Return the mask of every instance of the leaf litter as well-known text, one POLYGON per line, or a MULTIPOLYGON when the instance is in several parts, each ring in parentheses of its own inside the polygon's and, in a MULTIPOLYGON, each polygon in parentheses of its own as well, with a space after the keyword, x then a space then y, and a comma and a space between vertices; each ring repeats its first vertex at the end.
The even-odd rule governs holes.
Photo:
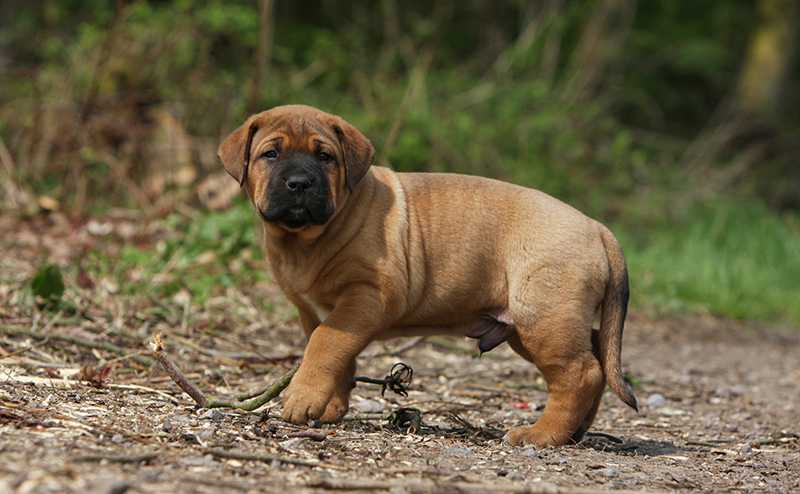
MULTIPOLYGON (((303 341, 298 320, 269 280, 228 287, 198 303, 189 295, 164 298, 150 293, 123 295, 118 287, 126 281, 93 271, 84 258, 89 251, 119 254, 119 242, 135 242, 139 231, 151 231, 150 243, 170 233, 120 214, 80 222, 40 217, 25 221, 2 215, 0 299, 0 492, 74 493, 263 491, 270 492, 519 492, 688 491, 789 492, 800 490, 800 332, 757 324, 720 320, 707 316, 653 319, 634 313, 628 320, 623 351, 624 371, 631 376, 643 409, 638 415, 607 393, 596 423, 582 443, 557 449, 515 448, 502 443, 502 433, 539 415, 547 396, 541 375, 504 346, 480 357, 472 340, 436 338, 391 341, 372 345, 359 360, 359 375, 385 377, 400 360, 413 368, 413 382, 405 388, 408 397, 383 392, 382 384, 360 383, 352 393, 351 410, 342 425, 301 428, 280 421, 280 404, 273 401, 255 411, 198 408, 157 365, 147 345, 157 331, 167 335, 166 345, 188 378, 214 396, 234 396, 259 388, 285 374, 302 355, 303 341), (60 266, 66 287, 57 308, 39 309, 29 286, 40 265, 60 266)), ((237 269, 266 269, 264 265, 245 258, 237 269)))

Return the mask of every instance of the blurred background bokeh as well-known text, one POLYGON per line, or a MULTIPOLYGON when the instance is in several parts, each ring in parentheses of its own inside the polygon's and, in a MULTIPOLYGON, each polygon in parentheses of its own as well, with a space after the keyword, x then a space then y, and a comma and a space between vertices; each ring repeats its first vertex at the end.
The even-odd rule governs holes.
POLYGON ((281 104, 305 103, 345 117, 371 139, 377 150, 376 163, 402 171, 447 171, 489 176, 544 190, 613 227, 629 257, 634 305, 653 314, 692 312, 800 325, 800 63, 800 0, 584 0, 299 0, 278 2, 273 0, 3 0, 0 4, 0 206, 3 214, 31 218, 58 210, 76 223, 115 207, 140 211, 148 218, 180 212, 194 221, 233 209, 247 219, 248 206, 215 159, 218 143, 250 114, 281 104))

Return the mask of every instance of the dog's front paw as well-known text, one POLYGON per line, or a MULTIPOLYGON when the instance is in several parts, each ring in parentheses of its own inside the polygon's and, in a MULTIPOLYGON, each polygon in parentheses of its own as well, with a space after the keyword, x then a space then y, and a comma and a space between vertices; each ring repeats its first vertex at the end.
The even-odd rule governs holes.
POLYGON ((304 378, 302 365, 284 392, 282 420, 292 423, 305 425, 311 421, 328 419, 327 409, 333 393, 333 387, 319 380, 310 380, 304 378))
POLYGON ((335 394, 334 395, 329 402, 326 407, 324 414, 320 417, 320 421, 324 423, 334 423, 342 421, 343 417, 347 413, 349 406, 348 395, 343 398, 335 394))

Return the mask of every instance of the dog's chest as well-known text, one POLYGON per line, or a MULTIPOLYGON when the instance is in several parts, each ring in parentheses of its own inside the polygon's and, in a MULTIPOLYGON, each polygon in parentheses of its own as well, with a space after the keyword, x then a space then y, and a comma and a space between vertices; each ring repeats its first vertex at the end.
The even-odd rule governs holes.
POLYGON ((306 304, 314 311, 318 318, 320 322, 324 321, 330 314, 332 311, 318 304, 315 304, 308 296, 304 294, 299 294, 301 300, 306 304))

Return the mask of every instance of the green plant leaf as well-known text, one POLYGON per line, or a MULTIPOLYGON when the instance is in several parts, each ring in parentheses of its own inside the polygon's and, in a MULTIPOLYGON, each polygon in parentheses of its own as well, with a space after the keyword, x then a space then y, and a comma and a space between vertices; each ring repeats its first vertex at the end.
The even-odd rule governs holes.
POLYGON ((31 288, 34 295, 44 300, 40 307, 45 306, 48 302, 52 303, 53 307, 57 306, 63 295, 65 287, 60 269, 54 265, 43 265, 31 279, 31 288))

